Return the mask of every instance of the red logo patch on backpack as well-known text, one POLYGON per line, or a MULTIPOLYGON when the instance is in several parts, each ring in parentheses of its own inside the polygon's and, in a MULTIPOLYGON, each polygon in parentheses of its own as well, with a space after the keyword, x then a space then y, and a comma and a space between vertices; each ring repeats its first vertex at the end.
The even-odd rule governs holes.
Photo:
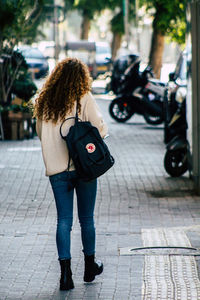
POLYGON ((93 153, 96 149, 95 145, 92 143, 90 143, 86 145, 86 150, 87 148, 88 153, 93 153))

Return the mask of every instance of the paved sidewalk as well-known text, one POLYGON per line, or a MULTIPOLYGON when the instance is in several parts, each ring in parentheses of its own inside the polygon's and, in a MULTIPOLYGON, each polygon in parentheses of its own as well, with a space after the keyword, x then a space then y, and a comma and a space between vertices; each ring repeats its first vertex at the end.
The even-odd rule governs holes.
POLYGON ((0 142, 0 293, 0 300, 58 300, 97 300, 160 300, 196 300, 200 299, 200 285, 198 277, 199 257, 192 254, 192 247, 200 247, 200 198, 192 194, 192 184, 187 175, 177 179, 168 177, 163 166, 163 160, 165 149, 163 142, 163 130, 161 126, 153 127, 146 124, 142 117, 135 116, 125 124, 118 124, 110 118, 107 111, 109 101, 105 101, 101 98, 96 100, 103 111, 110 130, 110 136, 107 141, 116 160, 116 164, 112 169, 99 179, 98 194, 95 213, 96 219, 97 243, 97 257, 103 260, 105 268, 103 273, 92 284, 84 284, 83 279, 83 256, 81 251, 80 230, 77 218, 75 214, 72 236, 72 264, 75 289, 69 292, 59 292, 59 279, 60 273, 57 257, 55 240, 56 218, 55 204, 48 180, 44 175, 44 168, 41 155, 39 140, 10 141, 0 142), (133 251, 127 255, 123 255, 122 248, 144 247, 159 246, 158 253, 142 255, 133 251), (168 253, 163 252, 169 246, 175 246, 177 251, 182 250, 182 255, 173 249, 168 253))

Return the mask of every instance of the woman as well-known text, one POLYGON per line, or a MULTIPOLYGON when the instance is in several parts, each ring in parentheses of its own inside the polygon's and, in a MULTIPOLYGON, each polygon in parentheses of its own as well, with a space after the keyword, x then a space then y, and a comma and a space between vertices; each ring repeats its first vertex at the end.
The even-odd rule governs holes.
MULTIPOLYGON (((102 137, 107 136, 107 127, 96 103, 90 92, 91 86, 91 80, 87 66, 79 60, 75 58, 68 58, 58 63, 44 85, 36 101, 34 114, 37 119, 36 129, 41 142, 43 158, 46 169, 46 175, 49 176, 50 181, 54 195, 57 211, 57 227, 56 240, 59 260, 61 268, 60 290, 68 290, 74 288, 71 269, 70 235, 73 219, 73 200, 74 190, 76 191, 79 222, 80 221, 82 242, 85 261, 84 281, 89 282, 93 281, 96 276, 103 272, 103 263, 95 261, 95 230, 93 217, 96 197, 97 183, 96 179, 89 182, 84 182, 78 178, 72 161, 68 164, 68 150, 65 142, 61 137, 59 132, 62 121, 67 118, 76 116, 75 115, 77 105, 80 120, 89 121, 93 125, 97 127, 102 137)), ((62 130, 65 136, 75 120, 71 119, 65 122, 65 126, 62 130)))

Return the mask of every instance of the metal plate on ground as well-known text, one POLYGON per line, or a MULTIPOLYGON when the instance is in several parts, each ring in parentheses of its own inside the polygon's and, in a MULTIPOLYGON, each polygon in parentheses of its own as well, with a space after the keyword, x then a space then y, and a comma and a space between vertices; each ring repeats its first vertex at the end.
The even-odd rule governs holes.
POLYGON ((187 247, 169 246, 150 246, 148 247, 131 247, 119 248, 119 251, 120 255, 174 255, 193 256, 200 256, 200 248, 187 247))

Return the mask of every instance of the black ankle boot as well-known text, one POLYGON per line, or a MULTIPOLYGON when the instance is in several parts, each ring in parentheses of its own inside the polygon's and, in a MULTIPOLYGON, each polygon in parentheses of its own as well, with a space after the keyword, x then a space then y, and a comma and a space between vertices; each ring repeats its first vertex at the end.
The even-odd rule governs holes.
POLYGON ((65 260, 59 260, 60 262, 61 271, 60 286, 60 290, 69 290, 74 288, 74 284, 72 279, 71 264, 71 260, 69 259, 65 260))
POLYGON ((95 261, 95 259, 94 255, 89 256, 85 255, 85 264, 84 281, 87 282, 92 282, 95 278, 95 276, 101 274, 103 271, 103 265, 101 261, 95 261))

